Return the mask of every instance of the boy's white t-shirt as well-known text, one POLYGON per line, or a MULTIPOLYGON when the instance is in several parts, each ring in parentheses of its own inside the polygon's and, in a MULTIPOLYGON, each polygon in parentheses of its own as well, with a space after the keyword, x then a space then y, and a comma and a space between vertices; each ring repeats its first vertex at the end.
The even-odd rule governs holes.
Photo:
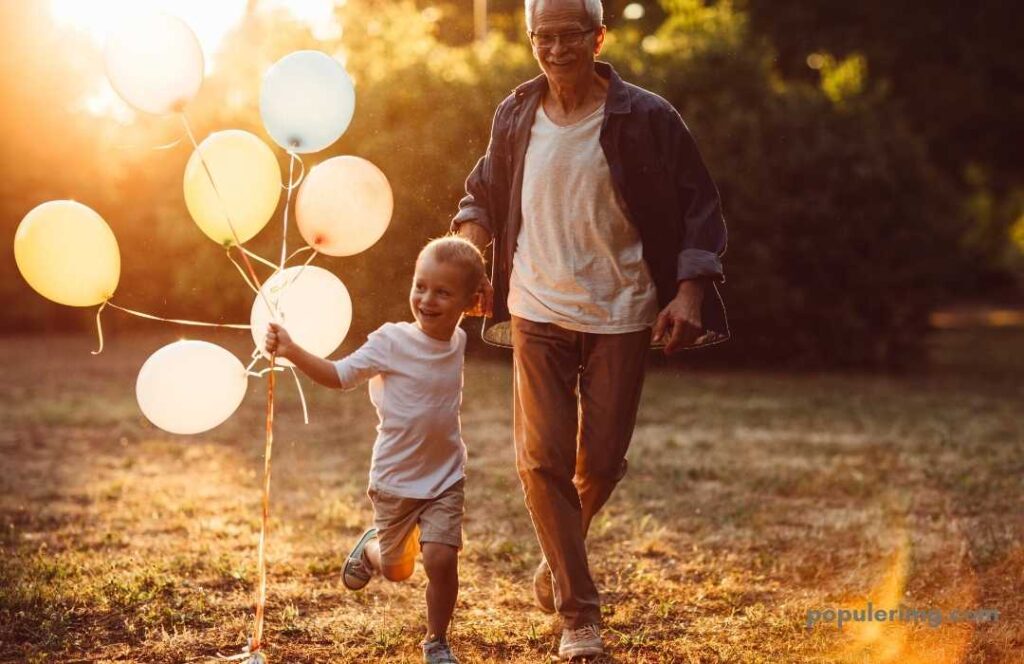
POLYGON ((369 380, 369 396, 379 414, 378 435, 374 445, 369 479, 371 488, 402 497, 422 499, 434 498, 453 485, 464 476, 466 449, 462 440, 459 414, 462 394, 464 355, 467 337, 463 329, 457 328, 449 341, 437 340, 427 335, 413 323, 401 322, 385 324, 369 335, 367 342, 353 353, 334 363, 343 390, 351 390, 369 380))

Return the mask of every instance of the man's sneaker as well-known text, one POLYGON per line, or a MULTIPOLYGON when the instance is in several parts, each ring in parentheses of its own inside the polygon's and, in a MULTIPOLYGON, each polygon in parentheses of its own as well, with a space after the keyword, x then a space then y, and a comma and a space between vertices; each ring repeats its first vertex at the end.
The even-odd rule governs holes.
POLYGON ((452 652, 444 636, 434 640, 422 643, 423 657, 423 661, 427 664, 459 664, 459 661, 452 652))
POLYGON ((586 657, 602 655, 604 651, 598 625, 592 624, 576 629, 563 629, 559 649, 559 659, 567 660, 577 657, 586 657))
POLYGON ((373 571, 365 555, 364 551, 366 544, 377 536, 377 528, 370 528, 364 532, 350 553, 343 568, 342 579, 344 586, 351 590, 359 590, 366 586, 373 574, 373 571))
POLYGON ((539 608, 546 613, 555 613, 553 583, 552 574, 549 566, 544 558, 536 569, 533 579, 534 593, 536 603, 539 608))

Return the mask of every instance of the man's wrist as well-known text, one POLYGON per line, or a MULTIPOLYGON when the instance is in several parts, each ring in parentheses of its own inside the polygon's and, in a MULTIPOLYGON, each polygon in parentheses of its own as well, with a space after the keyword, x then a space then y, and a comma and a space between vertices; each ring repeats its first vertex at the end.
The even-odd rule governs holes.
POLYGON ((490 243, 492 238, 490 232, 481 225, 471 221, 462 222, 458 227, 457 234, 473 243, 482 253, 490 243))
POLYGON ((702 277, 680 280, 677 285, 677 294, 696 294, 703 295, 707 284, 707 279, 702 277))

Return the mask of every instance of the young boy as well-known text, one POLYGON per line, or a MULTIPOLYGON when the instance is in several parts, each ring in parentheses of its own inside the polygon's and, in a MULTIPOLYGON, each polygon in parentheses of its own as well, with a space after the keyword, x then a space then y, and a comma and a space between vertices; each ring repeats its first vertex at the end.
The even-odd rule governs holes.
POLYGON ((370 398, 379 415, 378 434, 373 448, 368 494, 374 510, 374 527, 367 530, 352 549, 343 570, 343 584, 351 590, 362 589, 376 573, 392 581, 402 581, 412 574, 419 545, 426 574, 427 634, 422 645, 424 661, 430 664, 458 663, 445 638, 458 594, 458 553, 462 544, 463 489, 466 449, 461 437, 459 415, 466 334, 458 325, 464 312, 475 304, 484 276, 483 258, 475 246, 462 238, 446 237, 430 241, 418 256, 409 301, 415 322, 386 323, 370 335, 363 347, 337 362, 314 356, 294 343, 283 327, 271 323, 266 339, 266 349, 292 361, 299 369, 321 385, 348 390, 368 381, 370 398))

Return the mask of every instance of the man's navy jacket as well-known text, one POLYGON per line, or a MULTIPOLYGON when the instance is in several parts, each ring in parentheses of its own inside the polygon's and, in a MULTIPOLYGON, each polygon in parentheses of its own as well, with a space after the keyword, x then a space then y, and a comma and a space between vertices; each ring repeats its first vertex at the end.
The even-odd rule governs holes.
MULTIPOLYGON (((677 111, 664 98, 622 80, 609 64, 597 61, 596 72, 609 82, 600 139, 614 186, 625 205, 625 213, 638 230, 645 259, 657 291, 659 306, 663 308, 675 297, 680 280, 701 278, 706 284, 701 316, 706 334, 699 345, 724 342, 729 336, 726 314, 716 283, 724 281, 721 259, 728 241, 718 191, 706 168, 691 135, 677 111)), ((525 157, 536 111, 548 86, 544 74, 521 85, 499 104, 494 116, 488 148, 466 180, 466 193, 451 224, 454 231, 464 222, 475 222, 490 232, 493 238, 492 283, 494 290, 494 316, 484 322, 483 339, 492 344, 511 346, 507 300, 514 253, 522 222, 521 197, 525 157)))

